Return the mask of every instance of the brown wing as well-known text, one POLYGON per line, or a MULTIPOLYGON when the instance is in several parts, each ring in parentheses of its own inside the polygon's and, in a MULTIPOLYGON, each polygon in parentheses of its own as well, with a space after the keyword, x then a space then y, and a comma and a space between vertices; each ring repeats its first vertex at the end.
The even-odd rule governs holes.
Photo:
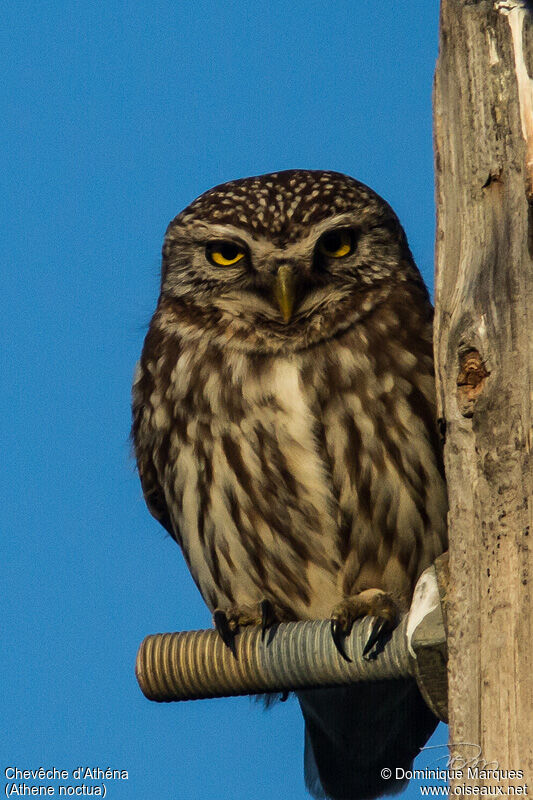
POLYGON ((134 408, 134 419, 132 433, 135 449, 138 470, 145 501, 150 512, 170 534, 174 538, 179 540, 179 537, 172 524, 163 489, 159 481, 157 471, 150 452, 137 444, 135 431, 136 425, 134 408))
POLYGON ((152 355, 152 348, 162 345, 152 327, 147 336, 140 361, 137 366, 132 391, 132 425, 131 436, 145 501, 150 512, 179 543, 179 533, 173 525, 157 466, 154 460, 156 452, 160 467, 165 463, 165 447, 168 452, 168 440, 166 436, 162 441, 158 441, 152 423, 153 409, 151 399, 154 388, 154 381, 150 370, 146 368, 147 358, 152 355))

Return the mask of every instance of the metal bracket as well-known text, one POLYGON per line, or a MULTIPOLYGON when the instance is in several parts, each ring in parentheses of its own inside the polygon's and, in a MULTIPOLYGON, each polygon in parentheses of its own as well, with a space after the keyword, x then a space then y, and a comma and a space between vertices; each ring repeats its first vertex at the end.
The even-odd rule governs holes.
POLYGON ((425 571, 418 581, 410 611, 392 633, 389 640, 369 659, 362 656, 373 622, 372 618, 366 618, 354 624, 351 634, 346 638, 345 648, 351 662, 340 657, 332 639, 329 619, 283 623, 272 627, 263 641, 260 628, 249 626, 236 635, 234 652, 229 649, 215 630, 205 630, 149 635, 141 643, 137 656, 136 675, 141 689, 148 699, 161 702, 274 692, 286 692, 300 689, 352 684, 359 681, 392 679, 411 676, 416 679, 424 699, 439 718, 446 720, 447 699, 446 678, 446 638, 442 605, 446 567, 441 563, 425 571))

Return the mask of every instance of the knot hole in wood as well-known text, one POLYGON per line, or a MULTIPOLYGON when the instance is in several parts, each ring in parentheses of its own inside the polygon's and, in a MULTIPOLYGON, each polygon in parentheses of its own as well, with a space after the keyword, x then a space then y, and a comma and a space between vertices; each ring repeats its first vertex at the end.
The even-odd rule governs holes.
POLYGON ((462 415, 467 418, 471 418, 474 412, 475 406, 484 389, 487 377, 490 375, 480 354, 477 350, 472 348, 460 353, 459 358, 459 371, 457 379, 457 400, 459 409, 462 415))

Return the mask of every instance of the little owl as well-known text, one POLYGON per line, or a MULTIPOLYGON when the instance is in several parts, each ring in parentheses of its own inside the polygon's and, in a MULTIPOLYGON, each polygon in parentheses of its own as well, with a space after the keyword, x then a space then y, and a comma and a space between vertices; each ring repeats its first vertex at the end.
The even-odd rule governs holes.
MULTIPOLYGON (((417 577, 446 548, 446 494, 436 422, 432 345, 432 306, 396 215, 380 197, 360 182, 336 172, 292 170, 228 182, 201 195, 170 223, 164 240, 160 298, 146 337, 133 388, 133 438, 140 479, 149 510, 178 543, 221 636, 230 647, 238 626, 330 617, 339 656, 354 619, 368 614, 377 618, 374 640, 408 609, 417 577)), ((352 800, 400 790, 403 782, 381 779, 381 767, 407 769, 437 723, 410 679, 298 692, 305 721, 305 769, 307 786, 316 796, 352 800)))

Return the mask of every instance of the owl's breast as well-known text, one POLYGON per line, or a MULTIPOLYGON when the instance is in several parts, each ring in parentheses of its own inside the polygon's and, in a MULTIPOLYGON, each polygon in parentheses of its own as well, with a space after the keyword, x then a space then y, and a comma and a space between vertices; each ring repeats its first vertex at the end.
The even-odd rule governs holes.
POLYGON ((349 334, 326 347, 282 357, 255 357, 228 349, 215 357, 199 350, 183 348, 170 374, 170 382, 165 391, 166 402, 152 414, 152 424, 160 427, 159 470, 172 523, 193 575, 210 608, 256 603, 266 596, 296 618, 326 617, 343 596, 368 588, 385 588, 406 606, 417 574, 442 551, 445 538, 446 495, 432 432, 434 391, 430 360, 425 371, 413 370, 413 355, 396 360, 397 370, 370 361, 367 352, 349 334))
POLYGON ((334 602, 340 598, 339 558, 336 544, 338 513, 330 478, 316 438, 317 420, 313 407, 312 392, 305 387, 299 357, 274 358, 258 362, 239 354, 229 354, 205 376, 202 396, 192 403, 189 382, 196 380, 195 392, 199 389, 189 355, 182 361, 188 372, 181 372, 179 361, 174 372, 174 418, 182 421, 172 425, 169 435, 175 446, 164 467, 167 497, 188 563, 209 607, 256 602, 267 596, 298 618, 328 615, 334 602))

